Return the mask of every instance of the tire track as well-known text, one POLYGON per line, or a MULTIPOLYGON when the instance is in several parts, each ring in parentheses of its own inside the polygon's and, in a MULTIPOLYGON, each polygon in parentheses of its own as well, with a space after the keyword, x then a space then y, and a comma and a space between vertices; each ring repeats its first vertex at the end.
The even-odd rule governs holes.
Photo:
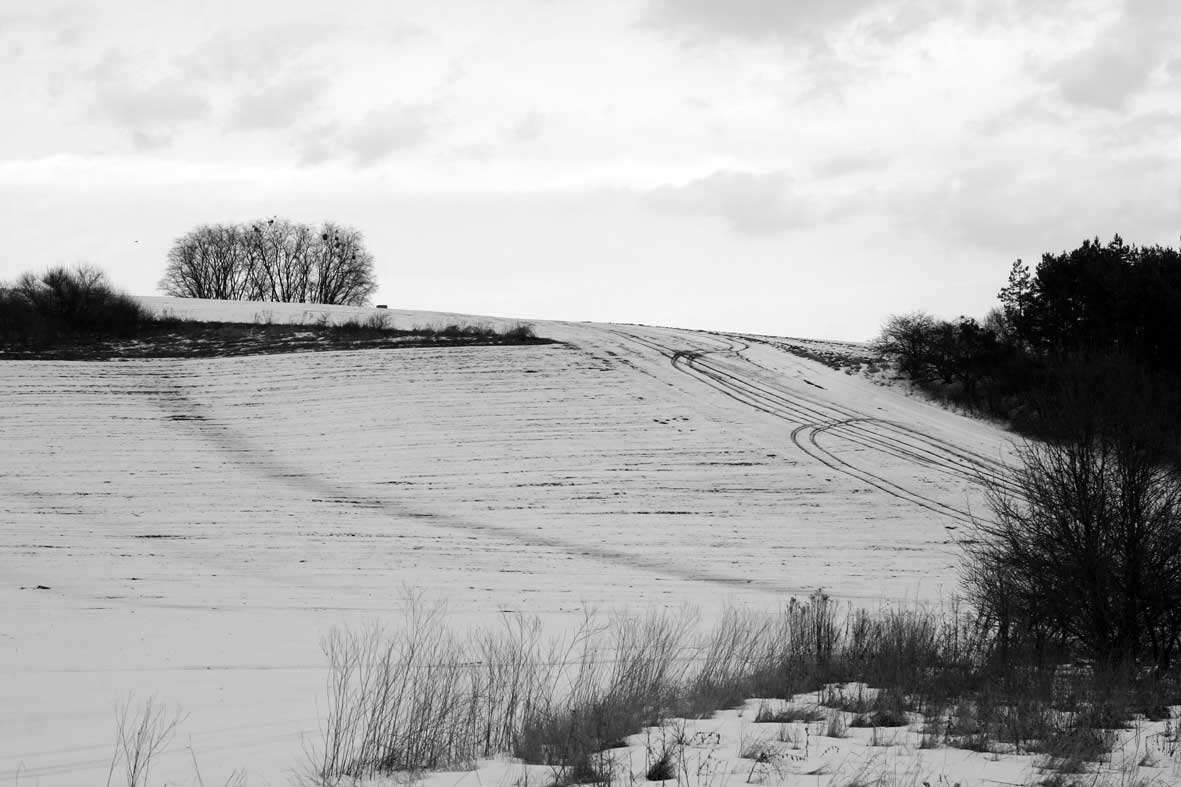
POLYGON ((690 361, 696 371, 727 378, 729 384, 750 390, 754 395, 772 400, 805 423, 817 421, 835 426, 851 427, 840 431, 843 438, 867 448, 886 451, 900 458, 925 464, 974 483, 984 480, 991 484, 1007 486, 1007 468, 1002 464, 895 422, 868 416, 851 409, 762 385, 711 365, 697 354, 690 361), (901 433, 907 440, 918 441, 919 446, 859 425, 861 424, 901 433), (951 454, 950 460, 943 454, 951 454))
POLYGON ((820 402, 748 379, 704 360, 703 355, 722 353, 749 361, 740 354, 751 345, 736 336, 714 341, 725 344, 715 349, 674 349, 652 338, 615 330, 618 335, 655 351, 668 358, 673 367, 740 403, 797 425, 791 434, 792 443, 803 453, 826 467, 854 478, 887 494, 963 524, 972 524, 977 518, 969 511, 924 495, 838 457, 818 442, 817 435, 831 433, 848 442, 942 472, 952 477, 976 483, 983 481, 1008 488, 1004 477, 996 468, 1001 464, 958 448, 945 450, 946 441, 930 437, 915 429, 865 415, 838 405, 820 402), (888 432, 875 431, 884 427, 888 432))
MULTIPOLYGON (((802 423, 823 423, 833 426, 849 426, 854 428, 841 429, 841 438, 864 447, 888 452, 897 457, 924 464, 978 483, 982 477, 990 483, 1005 485, 1007 468, 1000 462, 959 448, 947 442, 894 422, 867 416, 849 408, 763 385, 720 369, 704 360, 702 351, 677 351, 653 343, 650 347, 673 357, 674 365, 684 370, 678 363, 684 359, 693 370, 713 378, 725 377, 726 388, 740 387, 757 398, 770 400, 802 423), (885 427, 929 445, 914 445, 853 424, 885 427), (954 455, 950 462, 941 452, 954 455)), ((750 345, 743 343, 741 348, 727 347, 723 351, 735 354, 744 361, 770 372, 767 368, 738 354, 750 345)))
MULTIPOLYGON (((964 448, 945 440, 924 433, 896 422, 879 421, 890 430, 905 434, 909 434, 936 446, 946 453, 957 457, 970 465, 986 467, 1006 477, 1011 468, 1004 462, 964 448)), ((850 417, 857 417, 859 414, 852 410, 835 404, 819 402, 803 394, 794 394, 800 399, 821 406, 827 407, 837 412, 843 412, 850 417)), ((771 347, 782 352, 792 354, 790 350, 776 343, 756 337, 745 336, 740 338, 771 347)), ((773 370, 751 359, 743 357, 743 360, 774 375, 773 370)), ((730 337, 735 335, 729 334, 719 334, 730 337)))

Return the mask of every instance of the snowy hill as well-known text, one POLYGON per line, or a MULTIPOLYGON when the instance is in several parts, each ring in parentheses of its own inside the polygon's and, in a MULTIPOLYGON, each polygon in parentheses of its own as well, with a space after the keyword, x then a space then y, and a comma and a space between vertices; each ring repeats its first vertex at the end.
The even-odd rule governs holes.
MULTIPOLYGON (((502 610, 535 611, 557 625, 587 602, 603 607, 696 604, 708 612, 728 603, 768 607, 821 586, 836 596, 873 605, 885 598, 939 599, 955 590, 956 533, 983 504, 970 479, 1005 462, 1010 435, 788 352, 766 338, 625 325, 537 322, 535 330, 559 345, 310 353, 219 359, 81 362, 0 362, 0 587, 0 700, 19 711, 0 718, 0 781, 47 785, 101 783, 109 764, 114 705, 130 690, 180 704, 189 715, 184 727, 210 784, 239 767, 278 783, 301 756, 301 734, 314 734, 325 667, 318 639, 332 625, 393 616, 405 586, 445 600, 458 621, 483 619, 502 610)), ((145 303, 180 316, 214 320, 303 320, 311 310, 345 318, 373 310, 149 298, 145 303)), ((387 310, 400 327, 496 319, 387 310)))

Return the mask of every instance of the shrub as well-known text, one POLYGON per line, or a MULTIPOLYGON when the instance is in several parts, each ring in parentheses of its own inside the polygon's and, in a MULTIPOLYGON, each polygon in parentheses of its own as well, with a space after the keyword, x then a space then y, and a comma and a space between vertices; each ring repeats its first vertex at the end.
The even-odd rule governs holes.
POLYGON ((783 724, 797 722, 809 723, 826 719, 825 714, 816 708, 802 708, 790 705, 775 711, 768 703, 762 703, 754 719, 754 723, 778 723, 783 724))
MULTIPOLYGON (((386 773, 456 766, 503 752, 553 769, 556 783, 612 781, 614 765, 606 751, 645 729, 657 728, 674 717, 700 716, 772 689, 787 697, 811 691, 827 716, 826 735, 844 737, 848 712, 856 712, 855 723, 875 728, 875 745, 892 745, 902 737, 883 728, 906 725, 921 698, 926 719, 924 745, 945 742, 977 750, 1039 751, 1061 760, 1081 748, 1091 758, 1111 737, 1087 731, 1119 727, 1136 706, 1172 704, 1181 696, 1175 677, 1155 675, 1150 681, 1111 671, 1061 667, 1041 651, 1012 648, 1005 660, 992 640, 997 629, 985 620, 978 628, 990 635, 968 636, 975 626, 953 603, 947 611, 925 609, 836 612, 826 595, 819 593, 769 614, 729 609, 711 630, 696 636, 693 615, 669 613, 602 621, 588 615, 570 637, 543 642, 538 620, 511 615, 501 628, 458 636, 443 626, 440 613, 410 606, 406 623, 398 630, 336 631, 325 641, 330 663, 328 714, 316 769, 323 784, 365 779, 386 773), (908 653, 920 659, 910 670, 902 667, 908 653), (882 681, 877 687, 860 682, 872 674, 882 681), (830 681, 833 675, 842 677, 841 691, 830 681), (878 670, 875 659, 892 666, 878 670)), ((645 773, 652 780, 683 767, 683 747, 697 745, 682 732, 655 745, 650 731, 645 773)), ((765 772, 779 748, 766 736, 740 741, 740 752, 765 772)), ((797 696, 780 713, 761 707, 755 721, 816 719, 797 696)), ((798 737, 780 730, 780 740, 798 743, 798 737)))
POLYGON ((645 772, 645 779, 649 781, 665 781, 676 777, 675 757, 676 753, 676 745, 670 745, 668 741, 662 741, 659 751, 655 752, 649 746, 648 755, 648 762, 645 772))
POLYGON ((999 480, 985 481, 993 519, 977 521, 965 553, 964 580, 980 610, 995 626, 1003 648, 1024 644, 1044 651, 1048 648, 1075 648, 1103 665, 1132 668, 1143 659, 1166 670, 1181 644, 1181 475, 1159 463, 1131 428, 1111 432, 1083 424, 1070 439, 1057 443, 1027 443, 1020 451, 1021 466, 999 480))
POLYGON ((121 773, 127 787, 145 787, 149 784, 151 771, 155 758, 166 750, 174 736, 177 727, 183 720, 179 710, 171 711, 151 697, 141 705, 133 704, 133 697, 129 695, 116 711, 115 747, 109 767, 107 785, 111 783, 117 771, 121 773))
POLYGON ((0 339, 17 344, 40 345, 75 336, 125 337, 133 334, 144 324, 151 320, 150 314, 134 299, 113 289, 102 272, 88 265, 72 268, 56 267, 38 276, 26 272, 13 286, 0 288, 0 339))
POLYGON ((880 355, 894 358, 902 370, 913 377, 918 378, 925 376, 929 364, 937 328, 937 321, 931 315, 921 312, 915 312, 910 314, 890 316, 873 346, 880 355))
POLYGON ((502 334, 504 338, 515 341, 526 341, 537 337, 531 325, 519 323, 502 334))

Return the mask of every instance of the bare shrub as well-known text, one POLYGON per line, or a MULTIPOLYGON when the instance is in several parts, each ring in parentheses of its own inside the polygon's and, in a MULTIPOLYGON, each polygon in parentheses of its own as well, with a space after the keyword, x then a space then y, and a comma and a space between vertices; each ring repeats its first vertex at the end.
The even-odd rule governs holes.
POLYGON ((917 379, 925 375, 933 352, 937 323, 934 317, 924 312, 914 312, 907 314, 890 316, 882 329, 879 337, 873 344, 873 350, 880 355, 895 359, 902 371, 917 379))
POLYGON ((829 713, 825 727, 825 736, 833 738, 845 738, 848 734, 848 725, 843 712, 839 711, 829 713))
POLYGON ((682 684, 687 662, 682 658, 693 619, 688 613, 676 614, 654 614, 641 618, 616 617, 608 628, 609 648, 594 633, 594 628, 584 624, 570 652, 576 657, 567 682, 551 695, 550 701, 534 708, 534 713, 524 719, 513 753, 529 762, 578 767, 599 751, 617 744, 627 735, 660 722, 670 712, 682 684))
POLYGON ((816 708, 803 708, 793 705, 788 705, 782 708, 775 709, 767 703, 761 703, 757 714, 754 720, 755 723, 778 723, 782 724, 800 722, 809 723, 826 719, 825 714, 816 708))
POLYGON ((136 299, 114 290, 103 272, 91 266, 81 265, 73 268, 55 267, 39 275, 27 273, 20 277, 14 285, 0 288, 0 340, 33 345, 50 343, 70 336, 129 336, 152 318, 136 299))
POLYGON ((134 698, 129 695, 116 711, 116 724, 115 747, 110 764, 106 785, 110 787, 118 771, 126 787, 143 787, 149 783, 151 768, 156 757, 168 747, 182 718, 179 711, 171 711, 151 697, 141 705, 134 704, 134 698))
MULTIPOLYGON (((827 736, 844 737, 850 712, 875 731, 872 741, 892 746, 900 736, 885 730, 924 715, 923 746, 945 743, 977 750, 1057 752, 1068 736, 1118 726, 1150 689, 1156 705, 1166 705, 1181 695, 1177 684, 1158 675, 1149 685, 1119 683, 1119 673, 1091 669, 1067 671, 1024 650, 1006 661, 959 606, 838 612, 821 592, 804 601, 793 601, 772 615, 728 609, 711 629, 698 634, 695 616, 688 612, 602 618, 589 613, 566 638, 545 639, 536 618, 507 616, 500 627, 456 636, 433 608, 408 611, 406 624, 391 630, 336 631, 325 640, 331 668, 327 720, 315 767, 322 783, 461 765, 502 752, 552 769, 556 783, 608 783, 618 778, 609 751, 643 730, 660 727, 670 718, 699 717, 754 696, 788 700, 779 709, 766 704, 754 721, 824 721, 827 736), (824 714, 812 712, 798 695, 812 692, 824 714)), ((667 774, 668 757, 680 768, 684 733, 654 749, 650 732, 645 774, 667 774)), ((763 739, 750 777, 771 775, 780 745, 763 739)), ((793 730, 779 730, 787 743, 799 744, 793 730)), ((996 633, 986 621, 978 627, 996 633)))
POLYGON ((1116 434, 1083 426, 1068 440, 1056 443, 1027 443, 1020 451, 1021 465, 1002 482, 986 482, 993 519, 977 521, 973 540, 966 545, 965 583, 978 607, 995 627, 1001 646, 1074 649, 1104 665, 1131 667, 1145 658, 1162 671, 1168 668, 1181 642, 1181 474, 1156 462, 1153 454, 1132 433, 1116 434))
POLYGON ((329 660, 328 714, 318 774, 326 780, 344 778, 361 779, 385 772, 400 771, 416 772, 468 761, 477 750, 478 732, 473 711, 473 673, 463 661, 464 649, 441 621, 441 608, 411 602, 401 632, 390 636, 378 625, 356 632, 333 630, 322 643, 329 660))
POLYGON ((503 337, 510 340, 517 341, 524 341, 536 338, 536 335, 532 326, 524 323, 519 323, 503 332, 503 337))
POLYGON ((1115 737, 1110 731, 1098 730, 1076 724, 1071 724, 1056 731, 1049 737, 1033 746, 1031 750, 1042 754, 1037 763, 1038 767, 1062 774, 1076 774, 1085 773, 1090 770, 1090 763, 1099 761, 1109 754, 1115 744, 1115 737))
POLYGON ((645 749, 646 754, 645 779, 649 781, 665 781, 677 777, 677 763, 678 755, 682 753, 680 741, 672 740, 662 731, 659 742, 654 742, 649 732, 645 749))

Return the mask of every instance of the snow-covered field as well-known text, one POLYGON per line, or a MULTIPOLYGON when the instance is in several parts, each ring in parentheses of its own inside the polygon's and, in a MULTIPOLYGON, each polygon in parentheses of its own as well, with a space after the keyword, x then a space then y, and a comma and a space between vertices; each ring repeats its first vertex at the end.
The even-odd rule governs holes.
MULTIPOLYGON (((188 715, 157 777, 192 784, 194 755, 206 784, 221 784, 234 768, 248 770, 251 784, 285 784, 315 732, 325 670, 319 639, 333 625, 396 617, 404 586, 446 601, 457 622, 483 620, 503 609, 536 612, 557 627, 587 603, 602 607, 698 605, 707 615, 725 603, 766 607, 821 586, 838 597, 873 605, 884 599, 939 600, 956 588, 956 533, 983 504, 970 479, 1006 460, 1010 435, 752 338, 641 326, 542 322, 536 332, 562 343, 536 346, 309 353, 225 359, 0 363, 0 705, 0 784, 104 784, 111 753, 115 705, 131 691, 181 706, 188 715)), ((154 308, 209 320, 305 320, 307 307, 149 299, 154 308)), ((400 327, 495 319, 387 310, 400 327)), ((314 308, 342 318, 373 311, 314 308)))

